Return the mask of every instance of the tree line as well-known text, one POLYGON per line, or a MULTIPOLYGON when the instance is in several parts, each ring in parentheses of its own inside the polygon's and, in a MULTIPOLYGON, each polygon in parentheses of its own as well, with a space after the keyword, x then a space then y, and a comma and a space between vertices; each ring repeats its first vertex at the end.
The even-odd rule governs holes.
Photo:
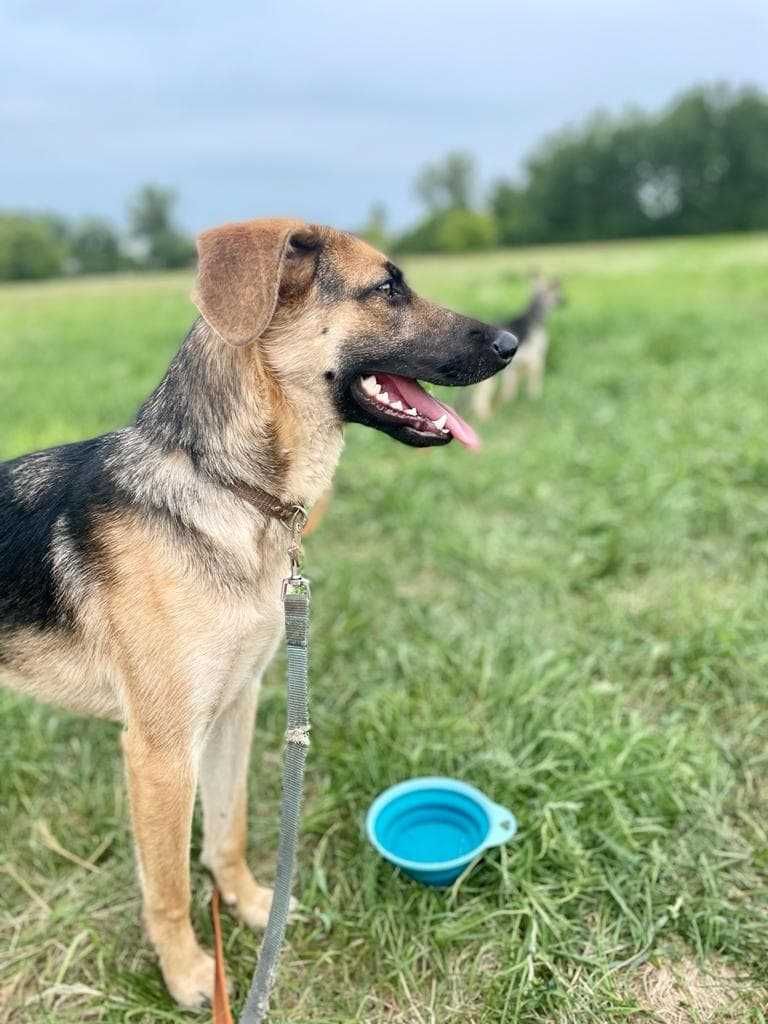
POLYGON ((469 153, 455 152, 420 172, 413 188, 425 211, 419 222, 401 234, 388 234, 384 208, 374 207, 363 232, 394 251, 461 251, 527 244, 768 229, 768 96, 755 88, 736 89, 719 85, 691 89, 654 115, 634 109, 616 117, 601 112, 544 140, 525 160, 519 179, 499 179, 484 198, 478 198, 476 163, 469 153))
MULTIPOLYGON (((518 177, 497 180, 486 195, 480 195, 476 162, 470 153, 454 152, 420 170, 413 189, 424 213, 403 232, 390 231, 385 206, 376 203, 359 232, 380 248, 396 252, 460 252, 526 244, 768 229, 768 96, 757 89, 718 85, 692 88, 656 114, 633 109, 615 117, 601 112, 544 140, 528 156, 518 177)), ((194 261, 194 245, 174 221, 175 192, 155 185, 145 185, 129 204, 129 233, 124 239, 106 219, 90 218, 72 223, 58 216, 0 212, 0 280, 47 277, 66 274, 186 267, 194 261)))
POLYGON ((128 233, 124 238, 107 219, 90 216, 74 222, 56 214, 28 214, 21 212, 0 212, 0 280, 38 279, 63 275, 105 273, 118 271, 172 269, 190 266, 196 256, 193 241, 176 225, 173 212, 177 199, 175 191, 154 185, 146 185, 138 190, 128 206, 128 233))

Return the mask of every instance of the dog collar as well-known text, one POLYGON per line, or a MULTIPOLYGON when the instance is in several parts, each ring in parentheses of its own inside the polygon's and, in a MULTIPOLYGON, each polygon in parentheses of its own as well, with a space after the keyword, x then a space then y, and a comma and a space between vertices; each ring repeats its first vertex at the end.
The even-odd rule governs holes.
POLYGON ((226 485, 234 494, 254 506, 257 510, 270 517, 292 526, 300 523, 302 529, 305 524, 308 516, 304 503, 297 501, 285 502, 259 486, 239 481, 234 481, 226 485))

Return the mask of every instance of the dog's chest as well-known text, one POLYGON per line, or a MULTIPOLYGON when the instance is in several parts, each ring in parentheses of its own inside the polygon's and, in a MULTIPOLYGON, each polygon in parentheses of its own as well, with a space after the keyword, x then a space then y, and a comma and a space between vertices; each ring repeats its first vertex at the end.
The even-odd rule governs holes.
POLYGON ((537 325, 531 331, 525 341, 520 347, 515 357, 514 363, 518 364, 526 362, 540 362, 546 354, 548 343, 548 338, 546 329, 541 325, 537 325))
POLYGON ((272 521, 262 528, 244 513, 230 515, 228 537, 196 517, 194 539, 164 538, 139 526, 126 541, 124 551, 114 559, 113 568, 117 582, 106 595, 115 621, 116 643, 112 651, 121 694, 119 704, 144 714, 154 701, 193 724, 210 721, 249 685, 254 685, 274 654, 284 630, 280 585, 288 570, 289 532, 283 524, 272 521))
POLYGON ((225 707, 241 693, 244 688, 257 682, 274 656, 284 633, 284 616, 281 599, 282 581, 287 572, 282 567, 283 557, 272 563, 271 571, 264 575, 252 593, 237 600, 223 602, 219 610, 218 619, 214 632, 218 633, 217 648, 225 647, 225 657, 219 659, 219 670, 211 674, 218 680, 218 694, 211 694, 220 707, 225 707))

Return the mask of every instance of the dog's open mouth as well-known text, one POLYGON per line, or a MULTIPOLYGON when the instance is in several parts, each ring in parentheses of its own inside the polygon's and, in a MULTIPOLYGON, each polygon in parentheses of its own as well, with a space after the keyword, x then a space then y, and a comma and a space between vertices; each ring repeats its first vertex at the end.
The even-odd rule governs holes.
POLYGON ((384 426, 403 427, 413 431, 430 443, 448 443, 453 437, 467 448, 476 449, 480 446, 480 439, 470 425, 460 417, 456 411, 430 394, 415 380, 393 374, 378 373, 359 377, 352 384, 352 393, 356 401, 372 417, 384 426))

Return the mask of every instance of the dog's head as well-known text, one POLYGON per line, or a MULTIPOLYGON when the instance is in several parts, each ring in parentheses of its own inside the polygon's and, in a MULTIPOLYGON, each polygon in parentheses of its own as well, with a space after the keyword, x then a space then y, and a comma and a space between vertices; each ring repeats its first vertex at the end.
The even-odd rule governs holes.
POLYGON ((483 380, 507 365, 517 349, 517 340, 510 333, 444 309, 415 295, 396 266, 365 242, 345 232, 287 219, 264 219, 231 224, 202 233, 198 241, 199 270, 194 299, 205 320, 226 344, 251 347, 278 380, 309 392, 328 403, 337 417, 380 429, 404 443, 418 447, 446 444, 454 437, 471 448, 478 443, 474 432, 451 408, 427 393, 417 381, 443 385, 468 385, 483 380))

